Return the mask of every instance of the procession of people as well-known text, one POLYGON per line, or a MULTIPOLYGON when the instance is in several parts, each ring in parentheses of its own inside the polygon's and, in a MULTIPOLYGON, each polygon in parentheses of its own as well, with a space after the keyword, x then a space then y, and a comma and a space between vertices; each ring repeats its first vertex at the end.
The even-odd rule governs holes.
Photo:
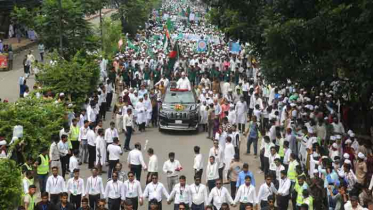
MULTIPOLYGON (((352 131, 341 110, 342 101, 338 89, 338 81, 331 85, 311 88, 303 87, 291 81, 284 81, 282 85, 268 83, 261 73, 260 60, 250 54, 250 46, 237 40, 227 39, 223 33, 206 21, 207 6, 197 2, 169 0, 164 2, 159 10, 153 10, 145 29, 141 30, 112 58, 112 64, 102 57, 100 61, 100 84, 78 113, 73 113, 58 135, 51 136, 51 145, 41 150, 39 157, 29 157, 22 166, 23 180, 23 205, 18 209, 35 210, 105 210, 136 209, 215 210, 235 208, 242 210, 258 209, 269 210, 277 209, 282 210, 348 210, 373 209, 372 147, 371 142, 359 137, 352 131), (193 168, 184 168, 177 155, 165 146, 163 152, 156 151, 151 146, 144 151, 141 144, 132 140, 134 132, 148 132, 149 128, 158 127, 158 116, 163 97, 171 81, 175 81, 179 89, 193 91, 198 99, 200 120, 199 130, 211 144, 208 154, 202 154, 201 145, 188 145, 195 155, 189 159, 193 164, 193 168), (249 157, 261 164, 259 169, 253 168, 251 163, 241 161, 249 157), (82 177, 79 171, 86 167, 92 172, 90 177, 82 177), (169 158, 163 164, 157 161, 160 155, 169 158), (184 176, 186 170, 193 171, 194 177, 184 176), (166 177, 167 183, 161 183, 158 177, 166 177), (264 177, 264 183, 257 183, 258 177, 264 177), (144 172, 146 176, 145 181, 140 175, 144 172), (104 128, 104 122, 109 123, 109 127, 104 128), (145 162, 145 156, 149 156, 149 162, 145 162)), ((64 103, 66 99, 63 93, 59 93, 57 103, 64 103)), ((0 141, 0 152, 6 149, 6 141, 0 141)), ((25 94, 21 91, 22 97, 32 97, 25 94)))

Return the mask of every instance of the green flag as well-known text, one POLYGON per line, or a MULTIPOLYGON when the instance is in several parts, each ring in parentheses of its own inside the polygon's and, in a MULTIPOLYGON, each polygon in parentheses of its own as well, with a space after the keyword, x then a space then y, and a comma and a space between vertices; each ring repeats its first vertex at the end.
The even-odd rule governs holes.
POLYGON ((134 49, 137 53, 139 50, 138 46, 135 46, 129 39, 127 42, 129 48, 134 49))
POLYGON ((169 32, 172 32, 174 29, 174 25, 173 20, 172 22, 170 18, 168 18, 166 24, 167 26, 167 30, 168 28, 169 32))

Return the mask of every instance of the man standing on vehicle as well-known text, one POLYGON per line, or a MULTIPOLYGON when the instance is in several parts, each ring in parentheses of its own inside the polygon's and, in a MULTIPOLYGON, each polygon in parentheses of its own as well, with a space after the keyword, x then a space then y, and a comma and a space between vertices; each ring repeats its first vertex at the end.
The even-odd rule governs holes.
POLYGON ((185 72, 182 72, 181 75, 182 77, 178 80, 177 84, 177 88, 182 90, 186 90, 190 91, 191 89, 191 85, 189 79, 186 77, 185 72))

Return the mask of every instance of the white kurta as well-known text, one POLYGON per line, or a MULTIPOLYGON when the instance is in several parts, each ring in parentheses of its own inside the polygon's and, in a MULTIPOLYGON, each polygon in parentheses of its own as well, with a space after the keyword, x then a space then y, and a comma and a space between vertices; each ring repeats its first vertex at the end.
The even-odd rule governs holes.
POLYGON ((137 118, 136 122, 139 124, 144 123, 147 121, 146 110, 145 112, 145 107, 144 103, 139 101, 136 105, 135 108, 137 114, 137 118))
POLYGON ((177 83, 177 87, 178 89, 182 89, 191 90, 191 85, 189 79, 185 77, 184 79, 182 78, 179 79, 177 83))
POLYGON ((206 110, 206 106, 202 105, 200 107, 200 118, 201 116, 200 123, 203 124, 207 124, 208 118, 208 111, 206 110))
POLYGON ((100 136, 99 135, 96 139, 96 166, 99 162, 103 167, 105 164, 107 155, 106 154, 106 142, 104 138, 100 136))
POLYGON ((237 118, 236 119, 237 121, 236 122, 240 124, 245 124, 247 120, 247 106, 246 102, 244 102, 238 101, 236 105, 236 108, 235 109, 237 118))
POLYGON ((236 124, 237 120, 237 115, 235 110, 230 110, 228 115, 228 119, 229 123, 233 125, 234 124, 236 124))
POLYGON ((150 120, 152 117, 152 105, 150 99, 145 100, 143 102, 145 107, 147 120, 150 120))

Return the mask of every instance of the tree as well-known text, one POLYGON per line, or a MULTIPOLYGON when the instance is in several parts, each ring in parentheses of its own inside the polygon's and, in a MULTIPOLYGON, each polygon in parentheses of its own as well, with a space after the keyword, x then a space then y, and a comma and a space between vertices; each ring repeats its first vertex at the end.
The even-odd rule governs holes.
POLYGON ((90 93, 92 93, 96 88, 98 84, 99 76, 99 72, 98 63, 95 56, 89 55, 82 51, 80 51, 72 57, 70 61, 61 58, 55 53, 51 56, 51 60, 54 60, 53 64, 48 63, 41 67, 43 69, 38 76, 38 83, 39 81, 46 90, 51 90, 57 94, 62 92, 69 96, 73 103, 80 107, 85 101, 90 93))
MULTIPOLYGON (((39 153, 41 148, 50 145, 51 135, 59 131, 65 122, 65 110, 63 104, 57 104, 52 100, 48 100, 32 98, 19 99, 16 103, 0 103, 0 133, 7 138, 9 144, 12 138, 13 128, 14 126, 19 125, 23 126, 23 137, 19 140, 24 142, 27 149, 21 153, 25 157, 17 157, 17 159, 22 159, 30 155, 35 157, 39 153)), ((12 146, 10 151, 13 151, 12 146)), ((13 144, 16 145, 17 142, 13 144)))
POLYGON ((19 204, 20 204, 22 195, 21 174, 20 170, 16 164, 15 161, 7 159, 0 159, 0 175, 1 173, 0 180, 0 194, 0 209, 16 209, 19 204))
POLYGON ((36 31, 39 37, 47 49, 51 51, 60 48, 60 34, 62 33, 63 52, 59 52, 64 56, 65 59, 70 59, 70 55, 75 55, 76 52, 82 49, 92 51, 96 49, 98 45, 98 37, 94 36, 90 24, 84 18, 85 12, 90 11, 90 9, 86 8, 84 9, 81 1, 69 0, 62 0, 62 9, 59 8, 58 0, 44 0, 40 9, 38 10, 28 10, 24 8, 16 9, 12 12, 12 16, 16 21, 20 22, 23 20, 27 19, 28 26, 36 31), (61 28, 59 26, 61 17, 62 21, 61 28))
POLYGON ((128 32, 131 36, 135 35, 139 28, 142 29, 145 27, 145 22, 147 21, 152 10, 160 4, 161 0, 114 0, 114 4, 118 9, 118 13, 113 15, 114 20, 120 20, 122 24, 122 30, 124 34, 128 32))
POLYGON ((122 30, 120 21, 116 20, 115 21, 110 18, 105 18, 103 22, 102 30, 106 32, 103 35, 103 48, 102 48, 104 56, 110 58, 108 59, 113 58, 114 54, 119 51, 118 42, 121 38, 124 41, 123 46, 125 46, 125 37, 121 32, 122 30))

